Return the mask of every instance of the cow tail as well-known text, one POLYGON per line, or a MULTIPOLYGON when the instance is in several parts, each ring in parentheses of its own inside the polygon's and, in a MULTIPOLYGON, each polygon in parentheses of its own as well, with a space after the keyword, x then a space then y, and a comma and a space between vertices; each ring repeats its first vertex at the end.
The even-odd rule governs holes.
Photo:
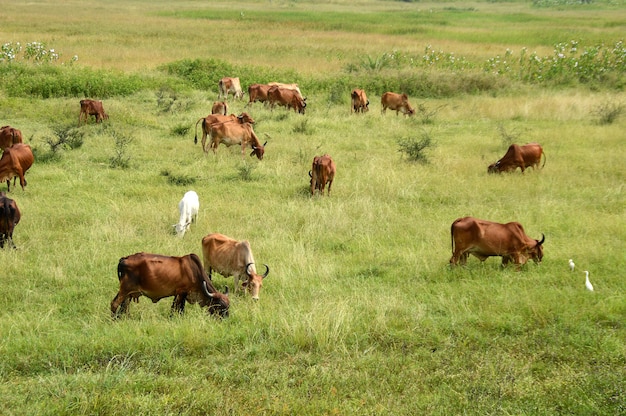
POLYGON ((125 263, 125 259, 127 258, 123 257, 125 258, 120 258, 118 265, 117 272, 118 276, 118 280, 121 280, 125 273, 126 266, 125 263))
POLYGON ((195 125, 195 129, 194 144, 197 144, 197 127, 199 122, 202 121, 203 121, 203 129, 204 127, 204 118, 200 118, 196 123, 195 125))
POLYGON ((545 165, 547 158, 545 151, 542 150, 543 159, 544 159, 543 161, 542 168, 542 170, 545 165))
POLYGON ((455 249, 454 244, 454 226, 456 222, 456 221, 452 223, 450 230, 451 240, 451 244, 452 256, 454 256, 455 249))

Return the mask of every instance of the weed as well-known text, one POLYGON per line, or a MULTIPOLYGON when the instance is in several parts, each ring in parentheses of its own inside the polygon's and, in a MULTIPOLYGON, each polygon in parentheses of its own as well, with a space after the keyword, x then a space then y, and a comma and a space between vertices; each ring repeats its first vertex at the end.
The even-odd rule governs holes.
POLYGON ((509 146, 517 141, 521 134, 516 131, 507 131, 503 124, 499 123, 497 126, 498 133, 500 134, 501 141, 504 147, 508 148, 509 146))
POLYGON ((41 153, 38 149, 34 155, 41 162, 56 161, 60 159, 60 153, 62 149, 77 149, 81 147, 84 141, 84 132, 81 130, 74 127, 64 126, 53 126, 54 137, 45 137, 44 140, 49 148, 49 152, 41 153))
POLYGON ((428 161, 425 151, 434 146, 432 139, 428 132, 422 130, 421 138, 410 137, 398 139, 399 151, 404 154, 405 154, 408 160, 411 161, 425 163, 428 161))
POLYGON ((594 108, 593 113, 597 118, 597 123, 601 125, 606 125, 611 124, 623 113, 624 109, 624 105, 621 103, 603 103, 594 108))
POLYGON ((110 159, 109 167, 116 168, 127 169, 130 165, 130 161, 131 157, 127 153, 127 148, 130 143, 132 143, 133 139, 120 133, 113 131, 112 134, 115 140, 114 155, 110 159))
POLYGON ((256 169, 256 165, 250 163, 244 162, 240 165, 239 165, 237 169, 239 178, 244 181, 252 181, 255 179, 253 174, 255 169, 256 169))

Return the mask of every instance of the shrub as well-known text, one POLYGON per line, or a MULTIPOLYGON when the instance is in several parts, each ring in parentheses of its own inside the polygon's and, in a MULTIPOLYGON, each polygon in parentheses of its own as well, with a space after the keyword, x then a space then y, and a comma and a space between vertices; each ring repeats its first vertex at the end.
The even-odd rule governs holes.
POLYGON ((421 138, 407 137, 409 138, 402 138, 398 140, 399 150, 401 153, 405 154, 408 160, 411 161, 425 163, 428 161, 425 151, 426 150, 434 146, 434 144, 430 136, 426 131, 422 131, 421 138))
POLYGON ((133 139, 120 133, 113 131, 112 134, 115 140, 115 144, 114 153, 110 160, 109 166, 112 168, 118 168, 125 169, 130 167, 130 161, 131 157, 125 153, 129 144, 132 143, 133 139))
POLYGON ((84 140, 84 132, 76 127, 62 126, 53 126, 54 137, 45 137, 44 142, 49 146, 49 151, 45 153, 41 153, 39 149, 33 151, 34 155, 39 162, 44 162, 57 161, 61 159, 60 153, 62 149, 76 149, 82 147, 84 140))
POLYGON ((623 113, 624 109, 624 105, 621 103, 602 103, 593 110, 593 114, 597 117, 598 124, 602 125, 611 124, 623 113))

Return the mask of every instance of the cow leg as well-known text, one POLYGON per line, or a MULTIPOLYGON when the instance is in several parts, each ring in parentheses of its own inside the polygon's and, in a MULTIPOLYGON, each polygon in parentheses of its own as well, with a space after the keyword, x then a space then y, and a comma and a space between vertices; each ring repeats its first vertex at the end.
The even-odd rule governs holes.
POLYGON ((185 292, 184 294, 176 295, 174 298, 171 309, 170 314, 170 316, 174 316, 174 312, 178 312, 179 315, 183 315, 184 313, 185 304, 187 295, 185 292))
POLYGON ((112 301, 110 307, 113 319, 117 319, 119 316, 127 313, 129 304, 131 299, 128 295, 122 295, 121 291, 117 293, 117 294, 112 301))
POLYGON ((332 182, 334 181, 330 180, 329 179, 328 186, 328 196, 330 196, 332 182))
POLYGON ((7 192, 10 192, 10 179, 9 179, 6 181, 7 185, 7 192))

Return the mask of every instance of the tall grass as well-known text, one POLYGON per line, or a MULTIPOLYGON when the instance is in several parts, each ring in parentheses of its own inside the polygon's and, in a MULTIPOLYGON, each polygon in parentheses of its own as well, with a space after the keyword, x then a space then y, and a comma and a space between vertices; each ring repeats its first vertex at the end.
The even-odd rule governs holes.
MULTIPOLYGON (((122 87, 135 78, 141 80, 136 91, 114 94, 103 100, 110 120, 80 127, 82 145, 64 147, 57 158, 36 161, 27 174, 27 189, 11 191, 23 214, 13 236, 19 250, 0 250, 4 290, 0 302, 0 391, 5 414, 490 414, 621 414, 626 402, 626 308, 624 268, 624 117, 600 125, 596 111, 605 104, 625 102, 622 90, 506 85, 486 93, 410 96, 413 105, 439 109, 431 121, 380 113, 377 88, 370 94, 370 112, 351 115, 342 58, 327 64, 337 71, 336 100, 324 86, 332 71, 317 78, 290 66, 263 66, 268 57, 246 66, 228 57, 189 57, 183 52, 164 61, 163 73, 150 69, 117 77, 118 69, 100 69, 122 87), (120 257, 140 251, 171 255, 200 254, 200 239, 211 231, 250 241, 257 261, 271 266, 257 303, 243 295, 232 295, 232 317, 218 322, 196 306, 188 306, 185 316, 169 318, 170 298, 155 304, 144 298, 131 305, 129 317, 113 323, 108 304, 118 290, 116 267, 120 257), (222 147, 206 156, 193 141, 194 122, 209 113, 220 71, 231 69, 249 84, 260 66, 260 78, 294 74, 308 96, 307 115, 238 102, 231 103, 232 113, 249 112, 257 121, 255 132, 268 140, 264 161, 242 156, 239 147, 222 147), (546 236, 544 262, 503 270, 498 259, 470 259, 466 267, 449 268, 451 222, 466 214, 496 221, 521 221, 530 237, 546 236), (502 131, 515 132, 517 142, 540 141, 548 157, 544 170, 488 176, 486 167, 505 153, 502 131), (330 153, 338 165, 332 196, 310 198, 308 172, 314 155, 330 153), (177 203, 189 188, 200 195, 200 216, 182 240, 170 231, 178 218, 177 203), (410 163, 398 150, 398 139, 418 136, 425 127, 437 146, 428 149, 428 164, 410 163), (595 292, 585 290, 583 270, 590 270, 595 292), (109 163, 114 155, 129 163, 122 169, 109 163), (169 98, 185 105, 164 106, 164 94, 169 98), (566 263, 571 257, 578 266, 572 274, 566 263)), ((79 108, 75 95, 8 94, 6 85, 0 94, 2 122, 22 129, 26 142, 43 152, 62 126, 76 126, 79 108)), ((114 6, 96 10, 100 15, 133 16, 139 57, 148 34, 159 52, 154 13, 137 14, 137 9, 151 12, 173 7, 170 2, 113 2, 114 6)), ((174 25, 163 29, 182 50, 198 28, 192 21, 185 32, 174 35, 174 25)), ((301 2, 276 4, 236 3, 247 11, 256 7, 301 7, 301 2)), ((183 3, 175 7, 220 9, 225 17, 232 6, 183 3)), ((27 67, 26 85, 50 69, 27 67)), ((353 34, 334 31, 336 53, 353 34)), ((374 11, 408 4, 366 1, 374 11)), ((446 88, 448 72, 427 71, 446 88)), ((218 275, 213 280, 220 290, 234 282, 218 275)), ((61 17, 55 11, 47 21, 54 30, 61 17)), ((76 17, 95 19, 81 7, 76 17)), ((320 7, 353 7, 342 1, 320 7)), ((102 28, 105 38, 118 25, 102 28)), ((372 56, 389 51, 384 44, 372 56)), ((110 52, 104 47, 94 62, 110 52)), ((217 37, 224 27, 211 27, 217 37)), ((76 20, 69 27, 84 27, 76 20)))

